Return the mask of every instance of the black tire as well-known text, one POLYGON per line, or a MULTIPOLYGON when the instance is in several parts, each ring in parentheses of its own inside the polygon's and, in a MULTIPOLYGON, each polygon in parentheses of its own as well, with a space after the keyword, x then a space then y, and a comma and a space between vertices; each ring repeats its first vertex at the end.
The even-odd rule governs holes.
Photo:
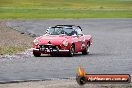
POLYGON ((83 85, 86 84, 86 78, 83 76, 78 76, 77 75, 76 80, 79 85, 83 85))
POLYGON ((41 55, 41 53, 34 51, 33 50, 33 55, 36 57, 40 57, 41 55))
POLYGON ((74 45, 71 45, 71 47, 69 51, 69 55, 70 57, 74 56, 74 45))
POLYGON ((85 55, 89 54, 89 46, 90 48, 89 44, 88 42, 86 47, 82 52, 82 54, 85 55))

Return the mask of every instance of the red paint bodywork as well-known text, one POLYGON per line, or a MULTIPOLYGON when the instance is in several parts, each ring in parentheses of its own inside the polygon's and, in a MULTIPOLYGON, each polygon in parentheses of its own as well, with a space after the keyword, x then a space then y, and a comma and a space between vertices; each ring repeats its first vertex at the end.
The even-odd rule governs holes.
MULTIPOLYGON (((74 44, 75 49, 75 53, 83 51, 85 49, 88 42, 89 42, 91 46, 92 44, 92 39, 91 35, 86 35, 74 36, 60 35, 45 35, 41 36, 35 39, 39 40, 38 41, 38 43, 36 46, 33 42, 33 48, 35 49, 39 49, 39 45, 43 44, 44 45, 48 44, 49 40, 52 45, 56 45, 60 47, 58 48, 64 50, 69 50, 70 49, 72 44, 74 44), (64 46, 63 44, 63 41, 68 41, 68 46, 64 46), (82 43, 83 41, 85 45, 86 46, 82 48, 82 43)), ((47 52, 37 51, 35 52, 40 52, 44 54, 50 54, 50 52, 47 52)), ((64 51, 63 53, 65 53, 64 51)))

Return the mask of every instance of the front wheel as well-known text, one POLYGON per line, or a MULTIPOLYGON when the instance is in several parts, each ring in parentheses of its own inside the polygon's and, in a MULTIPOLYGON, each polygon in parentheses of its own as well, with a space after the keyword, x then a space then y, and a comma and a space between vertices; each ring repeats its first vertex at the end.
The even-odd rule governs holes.
POLYGON ((85 55, 89 54, 89 42, 86 46, 86 47, 82 52, 83 55, 85 55))
POLYGON ((40 57, 41 55, 42 54, 36 51, 33 51, 33 55, 36 57, 40 57))
POLYGON ((69 51, 69 55, 71 58, 74 54, 74 46, 72 45, 69 51))

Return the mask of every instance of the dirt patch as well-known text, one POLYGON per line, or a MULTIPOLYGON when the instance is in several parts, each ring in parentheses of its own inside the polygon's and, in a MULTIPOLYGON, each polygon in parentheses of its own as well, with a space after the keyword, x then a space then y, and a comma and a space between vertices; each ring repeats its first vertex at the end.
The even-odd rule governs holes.
POLYGON ((9 54, 18 53, 16 52, 22 51, 26 49, 33 47, 32 46, 31 42, 33 41, 33 38, 26 35, 27 34, 22 34, 6 26, 6 22, 8 21, 5 20, 0 20, 0 55, 9 54))

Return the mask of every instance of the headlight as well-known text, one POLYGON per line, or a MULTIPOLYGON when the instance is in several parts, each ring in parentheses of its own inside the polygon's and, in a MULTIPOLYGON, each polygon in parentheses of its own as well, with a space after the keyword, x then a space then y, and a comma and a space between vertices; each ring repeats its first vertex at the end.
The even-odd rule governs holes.
POLYGON ((38 39, 36 39, 33 41, 35 45, 38 45, 38 39))
POLYGON ((63 45, 66 46, 68 46, 68 41, 63 41, 63 45))

